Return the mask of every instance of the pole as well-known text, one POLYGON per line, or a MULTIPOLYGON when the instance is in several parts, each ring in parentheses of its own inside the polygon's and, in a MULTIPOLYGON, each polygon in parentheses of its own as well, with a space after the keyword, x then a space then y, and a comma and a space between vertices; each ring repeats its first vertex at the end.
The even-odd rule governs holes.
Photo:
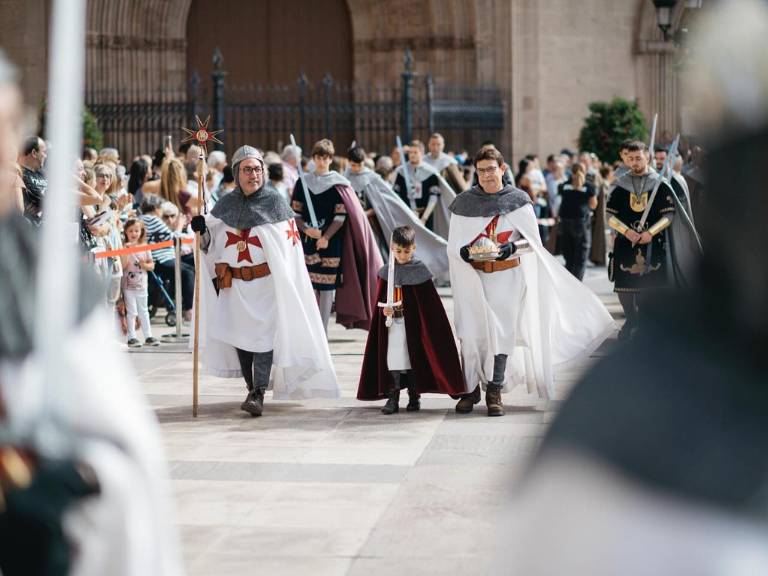
POLYGON ((176 325, 176 341, 181 343, 182 333, 182 326, 183 322, 182 315, 182 298, 181 275, 181 238, 175 236, 174 240, 175 252, 175 273, 174 277, 175 291, 176 325))
POLYGON ((75 375, 67 355, 67 346, 76 323, 77 295, 77 241, 71 223, 76 203, 70 186, 74 164, 80 152, 82 128, 81 121, 84 91, 86 0, 55 0, 53 4, 50 61, 48 76, 49 100, 47 134, 51 144, 51 152, 47 166, 50 185, 46 196, 45 215, 37 276, 37 302, 35 332, 35 349, 41 369, 38 392, 29 396, 38 399, 35 416, 27 422, 35 428, 24 432, 34 435, 36 446, 43 455, 61 457, 72 449, 72 438, 67 432, 67 412, 79 399, 72 397, 67 385, 75 375))
MULTIPOLYGON (((197 166, 198 182, 198 194, 197 203, 198 215, 204 215, 205 189, 205 161, 208 143, 213 142, 219 145, 224 144, 216 137, 222 130, 209 131, 210 115, 204 123, 196 116, 197 129, 181 128, 188 135, 182 142, 196 141, 200 148, 200 153, 197 166)), ((202 264, 200 255, 201 249, 201 234, 197 232, 195 238, 195 275, 194 298, 194 331, 193 354, 193 417, 197 417, 198 407, 199 377, 199 336, 200 314, 200 289, 202 278, 202 264)))
MULTIPOLYGON (((197 417, 198 413, 199 381, 199 337, 200 315, 200 299, 201 273, 202 263, 200 258, 201 246, 201 234, 198 232, 195 237, 195 270, 194 303, 194 335, 193 358, 193 417, 197 417)), ((198 192, 197 207, 199 216, 203 214, 204 199, 205 165, 205 152, 203 147, 201 151, 198 161, 197 171, 198 175, 198 192)))

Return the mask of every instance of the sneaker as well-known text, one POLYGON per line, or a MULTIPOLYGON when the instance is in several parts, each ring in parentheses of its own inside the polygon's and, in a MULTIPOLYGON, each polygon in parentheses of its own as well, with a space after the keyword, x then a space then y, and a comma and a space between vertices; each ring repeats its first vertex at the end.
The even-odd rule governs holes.
POLYGON ((144 345, 154 347, 159 346, 160 342, 156 338, 152 337, 150 337, 146 339, 144 345))
POLYGON ((127 346, 130 348, 136 348, 141 347, 141 343, 138 339, 134 338, 127 340, 127 346))

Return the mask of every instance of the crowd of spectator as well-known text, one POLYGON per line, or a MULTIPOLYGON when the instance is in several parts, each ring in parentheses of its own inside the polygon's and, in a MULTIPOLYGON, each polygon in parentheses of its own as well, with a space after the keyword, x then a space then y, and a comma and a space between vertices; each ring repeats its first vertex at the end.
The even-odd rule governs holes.
MULTIPOLYGON (((153 287, 160 285, 175 299, 175 269, 179 267, 181 278, 181 309, 177 315, 180 321, 189 322, 193 305, 195 262, 190 243, 180 243, 178 262, 176 248, 169 247, 140 251, 137 246, 194 237, 189 225, 201 205, 207 211, 222 197, 235 188, 235 179, 224 152, 212 151, 206 158, 203 176, 198 172, 199 146, 183 145, 176 150, 168 143, 154 154, 136 156, 127 167, 116 148, 86 149, 75 167, 72 185, 77 192, 79 239, 84 255, 105 283, 105 304, 116 311, 129 346, 141 346, 136 329, 141 326, 145 345, 157 345, 158 341, 152 336, 148 310, 157 306, 156 297, 151 307, 148 299, 153 287), (102 257, 100 253, 117 251, 127 247, 133 250, 130 254, 102 257), (199 179, 204 178, 204 199, 199 199, 199 179)), ((604 209, 606 198, 620 165, 604 162, 593 152, 564 150, 548 156, 543 166, 536 154, 525 155, 505 177, 531 196, 539 223, 542 241, 551 252, 569 257, 570 248, 562 233, 576 219, 585 219, 591 240, 588 258, 596 265, 605 265, 607 247, 604 209), (574 188, 585 193, 579 206, 570 206, 574 188)), ((47 147, 43 139, 33 135, 25 141, 19 155, 14 177, 17 207, 33 226, 40 226, 45 219, 44 200, 48 184, 45 173, 47 147)), ((300 148, 288 145, 279 152, 265 151, 264 156, 268 172, 267 185, 276 188, 288 201, 299 175, 298 168, 312 170, 311 161, 304 157, 300 148)), ((395 147, 389 155, 369 151, 363 163, 390 183, 394 183, 395 169, 400 163, 400 151, 395 147)), ((473 182, 474 170, 467 151, 448 152, 456 159, 466 182, 473 182)), ((347 168, 347 158, 337 155, 330 168, 343 174, 347 168)), ((697 166, 695 157, 684 166, 681 157, 674 168, 695 174, 697 166)), ((580 279, 583 275, 583 267, 569 268, 580 279)))

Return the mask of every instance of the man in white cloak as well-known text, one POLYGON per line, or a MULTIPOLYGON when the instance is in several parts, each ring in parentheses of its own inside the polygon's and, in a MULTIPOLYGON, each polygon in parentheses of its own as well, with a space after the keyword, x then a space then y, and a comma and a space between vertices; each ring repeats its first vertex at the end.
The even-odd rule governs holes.
POLYGON ((557 366, 576 359, 594 350, 615 330, 612 318, 597 296, 567 272, 542 245, 532 205, 526 192, 501 184, 506 165, 500 151, 486 146, 477 153, 474 161, 480 184, 459 195, 451 206, 452 214, 448 247, 455 311, 455 324, 460 344, 467 394, 460 399, 456 407, 458 413, 469 413, 480 400, 480 384, 486 388, 486 401, 489 416, 504 415, 501 392, 523 382, 545 400, 554 397, 554 372, 557 366))
POLYGON ((272 398, 298 399, 316 397, 334 398, 339 396, 339 390, 320 316, 304 261, 304 256, 292 209, 278 192, 264 186, 265 168, 261 154, 255 148, 246 145, 237 150, 232 159, 236 188, 222 199, 208 215, 193 218, 192 227, 203 234, 202 248, 204 253, 201 304, 204 310, 201 334, 206 350, 204 357, 208 372, 219 377, 244 378, 249 393, 240 408, 253 416, 260 416, 273 365, 275 369, 272 398))

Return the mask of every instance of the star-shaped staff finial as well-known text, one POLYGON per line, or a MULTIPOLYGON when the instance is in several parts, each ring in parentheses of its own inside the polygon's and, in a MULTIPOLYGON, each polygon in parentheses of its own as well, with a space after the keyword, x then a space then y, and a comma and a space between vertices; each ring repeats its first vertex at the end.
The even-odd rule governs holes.
POLYGON ((207 155, 207 142, 212 141, 219 144, 224 144, 215 136, 224 131, 222 130, 208 131, 208 125, 210 121, 210 114, 206 119, 204 123, 196 114, 195 118, 197 123, 197 130, 193 130, 183 127, 182 129, 187 133, 187 137, 182 140, 182 142, 196 141, 204 150, 207 155))

